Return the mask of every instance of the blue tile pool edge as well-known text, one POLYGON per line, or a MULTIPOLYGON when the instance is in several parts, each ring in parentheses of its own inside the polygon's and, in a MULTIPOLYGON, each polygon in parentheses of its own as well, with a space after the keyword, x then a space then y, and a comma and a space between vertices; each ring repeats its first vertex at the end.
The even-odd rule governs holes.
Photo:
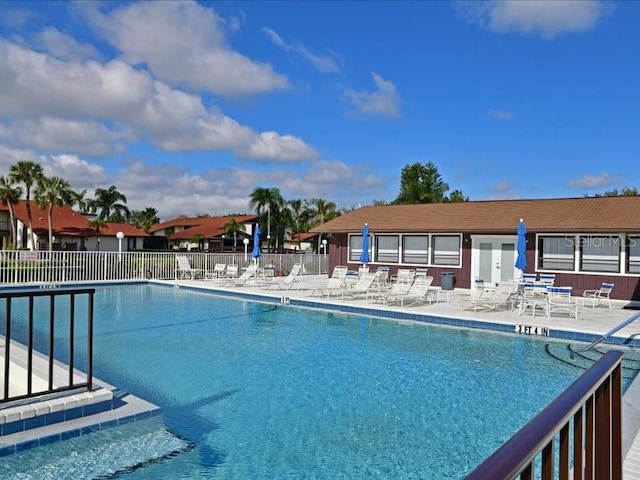
MULTIPOLYGON (((156 284, 171 288, 178 288, 210 293, 216 295, 277 305, 326 310, 350 314, 370 316, 390 320, 396 320, 413 321, 436 325, 495 331, 505 333, 524 335, 542 335, 563 340, 587 342, 592 342, 600 339, 603 335, 550 328, 544 325, 529 323, 522 323, 506 324, 480 320, 471 320, 420 313, 381 310, 376 308, 356 305, 345 305, 322 302, 322 299, 310 300, 289 297, 280 295, 276 296, 260 293, 234 291, 180 284, 176 285, 156 284), (517 326, 537 328, 540 334, 530 328, 526 334, 524 329, 517 326)), ((640 338, 626 339, 621 337, 611 336, 604 343, 611 345, 640 348, 640 338)))

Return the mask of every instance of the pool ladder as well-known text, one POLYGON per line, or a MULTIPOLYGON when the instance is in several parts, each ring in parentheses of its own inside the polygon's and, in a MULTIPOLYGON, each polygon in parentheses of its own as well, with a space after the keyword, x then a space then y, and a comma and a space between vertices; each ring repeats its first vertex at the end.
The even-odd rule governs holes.
POLYGON ((615 327, 588 345, 588 346, 578 352, 584 352, 592 349, 592 348, 606 340, 607 338, 639 318, 640 318, 640 312, 632 316, 615 327))

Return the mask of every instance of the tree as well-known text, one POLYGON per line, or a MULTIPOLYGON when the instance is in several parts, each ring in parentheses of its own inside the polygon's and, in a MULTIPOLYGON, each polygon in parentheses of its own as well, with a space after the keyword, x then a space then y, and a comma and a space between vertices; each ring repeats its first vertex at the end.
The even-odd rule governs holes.
POLYGON ((9 212, 10 242, 13 247, 16 248, 17 239, 15 217, 13 206, 17 204, 23 192, 21 187, 17 186, 11 181, 9 177, 0 176, 0 200, 7 205, 9 212))
POLYGON ((105 219, 98 217, 93 220, 89 222, 89 224, 90 228, 94 229, 96 233, 97 239, 97 248, 99 251, 100 241, 100 230, 105 227, 106 227, 107 223, 105 219))
POLYGON ((43 169, 41 165, 33 161, 23 160, 18 162, 10 167, 9 176, 12 182, 21 182, 25 184, 26 204, 27 216, 31 242, 31 249, 33 250, 37 249, 35 235, 33 231, 32 216, 30 201, 31 187, 39 181, 43 176, 43 169))
POLYGON ((621 196, 636 196, 640 195, 640 193, 637 188, 633 187, 624 187, 620 193, 617 189, 610 191, 606 191, 602 194, 596 194, 593 196, 598 197, 621 196))
POLYGON ((275 232, 276 248, 277 248, 281 238, 284 234, 281 223, 281 212, 284 206, 285 202, 280 193, 279 188, 272 188, 256 187, 251 193, 249 205, 256 209, 256 213, 260 216, 260 222, 262 230, 267 232, 269 253, 271 250, 271 245, 273 241, 271 237, 271 226, 273 223, 275 232), (265 224, 267 228, 262 228, 265 224))
POLYGON ((444 182, 435 165, 431 161, 424 164, 417 162, 406 166, 401 170, 400 190, 399 194, 394 203, 401 204, 439 203, 444 201, 446 192, 449 188, 448 184, 444 182))
POLYGON ((244 235, 246 232, 245 226, 234 218, 233 218, 224 225, 225 236, 226 235, 233 237, 233 246, 233 251, 236 251, 237 242, 237 238, 238 234, 244 235))
POLYGON ((47 208, 48 232, 48 239, 49 251, 52 251, 53 237, 53 210, 55 206, 64 206, 73 204, 74 197, 74 193, 67 181, 57 176, 51 177, 41 177, 35 190, 34 195, 39 207, 43 209, 47 208))
POLYGON ((298 252, 301 248, 300 233, 308 231, 310 218, 312 214, 308 204, 302 200, 298 199, 296 200, 289 200, 287 203, 288 215, 293 234, 298 237, 298 252))
POLYGON ((141 211, 132 211, 129 216, 129 222, 139 228, 144 228, 145 233, 149 233, 151 227, 156 224, 160 223, 157 209, 151 207, 147 207, 141 211))
POLYGON ((444 200, 447 202, 454 203, 463 202, 467 202, 469 201, 469 197, 464 195, 462 191, 457 189, 450 193, 447 199, 444 200))
MULTIPOLYGON (((341 214, 337 207, 336 203, 319 198, 313 198, 307 202, 310 209, 309 227, 315 227, 340 216, 341 214)), ((318 240, 318 250, 322 240, 322 234, 320 234, 318 240)))
POLYGON ((127 200, 125 195, 119 192, 114 184, 107 189, 99 188, 95 190, 95 199, 91 201, 90 206, 94 212, 100 211, 99 218, 103 219, 109 222, 119 223, 124 222, 127 215, 129 215, 129 211, 125 204, 127 200))
POLYGON ((73 202, 71 206, 75 205, 80 213, 84 215, 84 214, 88 214, 92 211, 90 210, 91 200, 86 198, 87 189, 83 189, 85 190, 73 191, 72 190, 73 202))

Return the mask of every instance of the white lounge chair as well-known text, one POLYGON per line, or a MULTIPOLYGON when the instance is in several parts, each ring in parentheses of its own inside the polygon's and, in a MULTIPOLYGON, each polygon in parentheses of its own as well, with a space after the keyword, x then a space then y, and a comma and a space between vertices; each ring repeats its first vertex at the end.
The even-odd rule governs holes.
POLYGON ((274 289, 287 290, 293 288, 294 284, 299 285, 299 276, 302 268, 302 264, 298 263, 293 265, 291 270, 287 276, 280 281, 275 281, 271 285, 274 289))
POLYGON ((383 292, 376 297, 375 298, 385 304, 387 298, 394 298, 406 295, 414 282, 415 276, 415 270, 399 270, 395 282, 391 286, 389 290, 383 292))
POLYGON ((416 277, 414 281, 405 294, 394 294, 390 293, 383 296, 385 305, 399 301, 401 306, 405 306, 405 301, 411 302, 407 304, 407 306, 419 303, 430 303, 429 294, 436 291, 430 287, 433 281, 433 276, 427 276, 421 275, 416 277))
POLYGON ((348 267, 344 266, 335 266, 332 275, 329 279, 325 287, 313 290, 312 295, 316 292, 320 292, 320 295, 329 297, 333 294, 341 293, 341 291, 344 287, 345 283, 345 278, 347 274, 348 267))
POLYGON ((370 291, 374 280, 377 274, 373 272, 363 272, 360 276, 355 284, 350 288, 342 288, 342 298, 344 301, 345 297, 352 299, 354 299, 362 296, 367 297, 371 293, 370 291))
POLYGON ((176 255, 176 279, 191 279, 204 278, 205 269, 196 269, 191 267, 189 260, 186 256, 182 255, 176 255))
POLYGON ((232 285, 236 286, 240 286, 249 285, 252 281, 256 284, 256 276, 258 269, 258 265, 255 263, 250 263, 241 275, 232 281, 232 285))
POLYGON ((480 296, 471 296, 471 303, 475 313, 479 308, 485 310, 492 310, 509 307, 511 311, 514 309, 516 300, 518 296, 517 284, 513 282, 501 282, 493 291, 489 292, 483 291, 480 296))
POLYGON ((226 275, 226 264, 222 263, 216 263, 214 267, 213 271, 210 271, 206 272, 205 278, 208 279, 215 280, 224 278, 226 275))

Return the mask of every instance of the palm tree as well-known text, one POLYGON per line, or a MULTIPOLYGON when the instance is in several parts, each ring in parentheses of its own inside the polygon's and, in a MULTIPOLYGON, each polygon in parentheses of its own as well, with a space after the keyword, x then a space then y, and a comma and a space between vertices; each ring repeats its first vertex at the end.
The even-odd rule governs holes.
POLYGON ((6 177, 0 175, 0 200, 7 205, 9 211, 10 235, 10 243, 15 248, 17 241, 15 218, 13 207, 19 200, 22 195, 22 188, 14 184, 10 179, 10 177, 4 178, 6 177))
POLYGON ((120 223, 124 222, 125 216, 129 214, 129 211, 125 204, 127 200, 125 195, 119 192, 114 184, 107 189, 97 188, 94 193, 95 198, 90 205, 93 211, 96 212, 100 209, 99 218, 100 218, 110 222, 120 223))
POLYGON ((285 202, 280 193, 280 189, 273 187, 271 188, 257 187, 251 193, 249 205, 256 209, 256 213, 260 216, 261 227, 266 224, 266 229, 268 241, 268 248, 270 252, 272 242, 270 238, 271 228, 272 221, 275 226, 276 237, 276 249, 279 244, 280 237, 285 233, 281 227, 282 220, 281 217, 281 212, 284 207, 285 202))
POLYGON ((79 213, 83 214, 87 214, 91 213, 90 204, 91 206, 91 200, 86 198, 87 191, 85 188, 84 190, 72 191, 73 199, 72 207, 73 205, 77 206, 79 213))
POLYGON ((311 216, 311 212, 308 205, 302 200, 298 199, 288 201, 287 204, 289 215, 290 225, 294 235, 297 235, 298 241, 298 250, 300 251, 301 248, 300 233, 308 231, 308 223, 311 216))
POLYGON ((37 248, 35 237, 32 224, 32 217, 30 201, 31 187, 43 177, 43 169, 41 165, 33 161, 24 160, 18 162, 10 167, 9 176, 10 180, 14 182, 21 182, 25 184, 26 201, 26 205, 28 224, 31 240, 31 249, 34 250, 37 248))
POLYGON ((240 223, 234 218, 233 218, 224 225, 225 234, 233 237, 234 242, 233 247, 234 245, 233 251, 236 251, 237 242, 237 238, 238 234, 246 234, 246 230, 244 224, 240 223))
POLYGON ((105 219, 98 217, 90 222, 89 221, 89 226, 96 231, 97 243, 97 249, 99 252, 100 248, 100 229, 106 227, 107 223, 105 219))
POLYGON ((129 222, 138 227, 144 229, 145 233, 149 233, 151 227, 156 224, 160 223, 157 209, 151 207, 147 207, 141 211, 132 211, 129 216, 129 222))
MULTIPOLYGON (((312 198, 308 203, 311 212, 310 227, 315 227, 340 216, 341 214, 337 207, 336 203, 319 198, 312 198)), ((318 249, 322 239, 322 234, 320 234, 318 240, 318 249)))
POLYGON ((51 177, 42 177, 39 181, 34 193, 35 198, 38 204, 39 208, 47 209, 48 229, 48 239, 49 251, 52 251, 53 241, 53 210, 55 206, 69 206, 73 204, 74 198, 74 193, 67 181, 57 176, 51 177))

